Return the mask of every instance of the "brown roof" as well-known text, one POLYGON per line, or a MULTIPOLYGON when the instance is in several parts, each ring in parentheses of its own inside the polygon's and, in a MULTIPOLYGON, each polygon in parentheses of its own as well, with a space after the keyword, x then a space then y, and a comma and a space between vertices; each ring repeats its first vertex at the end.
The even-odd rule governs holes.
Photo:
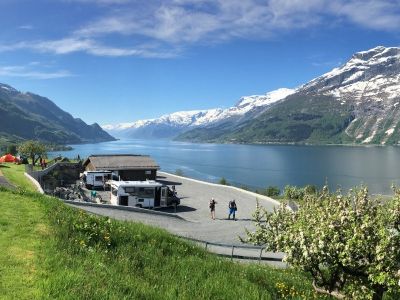
POLYGON ((84 161, 83 166, 86 167, 90 163, 94 166, 96 170, 137 170, 160 169, 159 165, 149 156, 147 155, 119 154, 121 155, 91 155, 84 161))

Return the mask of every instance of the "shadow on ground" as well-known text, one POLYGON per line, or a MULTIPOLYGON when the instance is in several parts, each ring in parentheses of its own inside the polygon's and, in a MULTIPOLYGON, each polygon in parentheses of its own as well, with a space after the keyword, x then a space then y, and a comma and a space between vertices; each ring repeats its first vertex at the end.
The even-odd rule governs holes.
MULTIPOLYGON (((182 212, 187 212, 196 211, 196 209, 195 208, 183 205, 178 205, 176 211, 177 213, 182 212)), ((163 208, 157 208, 156 210, 165 212, 174 213, 175 213, 175 211, 174 207, 167 207, 163 208)))
POLYGON ((181 182, 173 181, 164 180, 160 180, 158 176, 157 178, 157 181, 165 185, 182 185, 182 183, 181 182))

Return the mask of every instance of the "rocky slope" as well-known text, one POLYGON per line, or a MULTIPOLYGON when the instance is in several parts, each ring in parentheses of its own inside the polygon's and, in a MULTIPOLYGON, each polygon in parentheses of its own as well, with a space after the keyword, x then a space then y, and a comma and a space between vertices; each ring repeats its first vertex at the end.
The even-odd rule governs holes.
POLYGON ((10 86, 5 84, 0 84, 0 139, 12 142, 16 142, 29 139, 37 139, 47 143, 65 144, 74 143, 82 143, 108 141, 116 140, 107 133, 97 124, 88 125, 79 118, 74 118, 68 113, 62 110, 51 101, 44 97, 30 93, 22 93, 10 86))

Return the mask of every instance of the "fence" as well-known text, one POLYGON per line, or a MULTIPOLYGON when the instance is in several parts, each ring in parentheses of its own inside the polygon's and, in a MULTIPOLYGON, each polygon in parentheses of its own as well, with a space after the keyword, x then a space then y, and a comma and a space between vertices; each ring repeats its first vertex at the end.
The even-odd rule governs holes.
MULTIPOLYGON (((180 238, 204 245, 205 249, 218 255, 218 256, 229 257, 231 260, 236 259, 253 260, 273 262, 282 263, 283 253, 274 253, 265 251, 265 247, 261 246, 239 245, 231 245, 206 241, 201 240, 187 237, 180 236, 180 238), (221 248, 217 252, 215 247, 221 248), (214 249, 211 248, 214 247, 214 249)), ((286 266, 286 264, 283 265, 286 266)))

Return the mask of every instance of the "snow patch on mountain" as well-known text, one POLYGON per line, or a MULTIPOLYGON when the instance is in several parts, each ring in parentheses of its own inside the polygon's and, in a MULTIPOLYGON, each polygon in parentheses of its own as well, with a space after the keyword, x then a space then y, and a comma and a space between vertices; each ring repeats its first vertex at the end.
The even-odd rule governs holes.
POLYGON ((352 57, 347 63, 313 80, 299 88, 300 91, 315 93, 320 93, 334 96, 342 101, 347 99, 356 100, 358 104, 362 103, 364 98, 372 99, 378 102, 384 99, 392 99, 400 96, 400 76, 399 72, 400 62, 400 48, 394 47, 387 48, 382 46, 378 46, 370 50, 356 53, 352 57), (382 75, 382 68, 385 67, 385 76, 382 75))
POLYGON ((271 105, 273 103, 283 99, 289 95, 295 93, 294 89, 281 88, 277 90, 270 92, 265 95, 258 95, 246 96, 239 99, 238 103, 234 106, 226 109, 218 108, 203 110, 181 111, 167 114, 155 119, 139 120, 135 122, 112 125, 110 124, 101 126, 108 131, 127 131, 141 128, 152 125, 168 125, 174 127, 184 127, 191 128, 200 126, 204 126, 218 122, 228 118, 243 115, 255 108, 271 105))
POLYGON ((10 86, 5 84, 0 84, 0 88, 1 88, 7 91, 12 92, 17 92, 17 90, 10 86))

